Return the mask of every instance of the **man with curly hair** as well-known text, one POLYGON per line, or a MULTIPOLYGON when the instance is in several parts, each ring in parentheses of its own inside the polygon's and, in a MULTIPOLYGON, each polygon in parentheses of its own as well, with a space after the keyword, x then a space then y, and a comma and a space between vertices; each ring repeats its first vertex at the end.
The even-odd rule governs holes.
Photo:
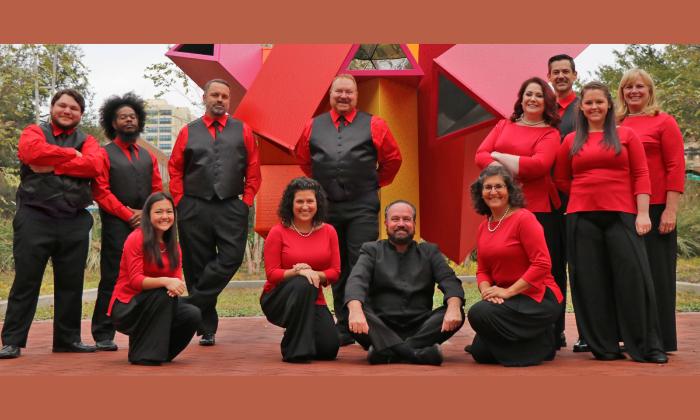
POLYGON ((119 271, 119 267, 125 240, 132 230, 139 226, 144 202, 151 193, 162 191, 162 181, 156 157, 144 147, 138 145, 137 141, 144 128, 146 116, 144 101, 132 92, 121 96, 112 96, 105 101, 100 110, 100 123, 105 133, 111 142, 102 149, 102 169, 93 184, 93 195, 100 208, 102 227, 100 270, 101 277, 92 320, 92 333, 98 351, 116 351, 118 346, 114 343, 115 329, 106 313, 119 271))
POLYGON ((90 180, 98 174, 101 166, 99 144, 95 138, 82 132, 78 127, 85 109, 85 100, 79 92, 73 89, 61 89, 52 97, 49 122, 28 125, 20 136, 18 150, 20 165, 20 183, 17 193, 17 209, 13 222, 13 255, 15 263, 15 277, 9 296, 2 336, 3 347, 0 351, 0 360, 19 357, 21 348, 26 346, 28 333, 35 313, 45 268, 50 257, 53 266, 54 280, 54 318, 53 351, 77 353, 94 352, 96 347, 81 343, 81 319, 84 272, 89 246, 89 233, 93 220, 85 208, 92 202, 90 180))

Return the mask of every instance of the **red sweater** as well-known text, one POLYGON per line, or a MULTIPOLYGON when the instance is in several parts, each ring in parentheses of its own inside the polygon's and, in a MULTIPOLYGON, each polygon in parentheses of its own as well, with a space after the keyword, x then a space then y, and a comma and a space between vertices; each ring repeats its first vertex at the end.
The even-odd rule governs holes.
POLYGON ((490 155, 495 151, 520 156, 519 163, 519 172, 517 179, 521 182, 526 201, 526 208, 534 212, 548 212, 552 211, 550 200, 556 207, 560 207, 560 200, 551 177, 551 171, 560 142, 560 136, 557 129, 550 127, 532 127, 519 125, 507 120, 500 120, 480 145, 476 153, 475 162, 479 168, 483 169, 495 160, 490 155))
MULTIPOLYGON (((285 270, 293 268, 294 264, 305 263, 311 266, 313 270, 323 271, 327 279, 328 284, 332 284, 338 280, 340 272, 340 258, 337 233, 331 224, 324 224, 307 237, 303 237, 295 231, 280 224, 273 226, 265 240, 264 253, 265 268, 267 279, 262 293, 270 292, 278 284, 284 280, 283 276, 285 270)), ((319 288, 316 305, 327 305, 322 290, 319 288)))
MULTIPOLYGON (((402 159, 398 145, 389 128, 386 122, 379 117, 373 115, 371 118, 370 127, 372 139, 374 145, 377 151, 377 171, 379 188, 390 185, 400 168, 402 159)), ((310 147, 310 141, 313 119, 309 119, 295 148, 295 155, 303 172, 310 177, 312 176, 312 163, 310 147)), ((331 109, 330 114, 336 128, 338 128, 340 114, 331 109)), ((357 114, 357 110, 353 110, 351 113, 345 116, 348 124, 352 123, 357 114)))
POLYGON ((534 215, 528 209, 519 209, 514 212, 502 222, 495 232, 490 232, 487 228, 488 219, 481 223, 477 232, 477 283, 487 282, 492 285, 507 288, 521 278, 531 286, 521 293, 528 296, 537 302, 541 302, 545 293, 545 288, 551 289, 558 301, 562 301, 563 297, 551 274, 551 262, 544 235, 543 229, 534 215))
POLYGON ((159 267, 154 263, 145 261, 143 249, 143 235, 141 229, 137 228, 128 236, 124 244, 124 248, 120 263, 120 270, 108 309, 107 315, 110 315, 114 302, 118 300, 123 303, 129 303, 132 298, 140 293, 143 289, 143 282, 145 277, 169 277, 182 278, 182 267, 180 262, 175 270, 171 270, 167 253, 161 253, 163 268, 159 267))
POLYGON ((620 125, 630 128, 636 133, 643 145, 646 155, 651 183, 651 204, 665 204, 667 191, 674 191, 682 193, 684 189, 685 171, 684 146, 681 132, 675 119, 666 113, 661 113, 656 116, 628 116, 620 125))
POLYGON ((621 152, 616 156, 614 149, 605 149, 601 144, 603 132, 591 132, 586 142, 576 155, 571 159, 570 152, 575 135, 575 131, 566 136, 558 152, 554 174, 556 186, 570 196, 566 213, 589 211, 615 211, 636 214, 637 210, 635 196, 639 194, 650 194, 651 190, 649 176, 644 149, 639 139, 631 129, 624 127, 618 127, 617 131, 621 144, 621 152))

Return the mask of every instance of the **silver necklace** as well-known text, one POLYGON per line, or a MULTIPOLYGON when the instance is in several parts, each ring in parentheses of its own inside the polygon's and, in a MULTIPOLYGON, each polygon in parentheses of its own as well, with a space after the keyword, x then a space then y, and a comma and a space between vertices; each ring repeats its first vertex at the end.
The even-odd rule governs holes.
POLYGON ((535 126, 544 123, 544 120, 542 120, 535 122, 531 122, 527 120, 524 119, 524 117, 522 117, 517 120, 520 122, 524 125, 529 126, 535 126))
POLYGON ((645 112, 641 111, 643 112, 632 113, 628 113, 627 116, 639 116, 646 115, 645 112))
POLYGON ((301 237, 308 237, 314 232, 314 228, 312 226, 312 229, 307 233, 303 233, 295 226, 293 222, 291 222, 291 226, 293 230, 297 232, 301 237))
POLYGON ((508 207, 502 216, 499 220, 497 224, 492 230, 491 225, 491 224, 493 216, 489 216, 487 225, 487 229, 491 232, 495 232, 498 228, 509 212, 510 208, 510 206, 508 206, 508 207))

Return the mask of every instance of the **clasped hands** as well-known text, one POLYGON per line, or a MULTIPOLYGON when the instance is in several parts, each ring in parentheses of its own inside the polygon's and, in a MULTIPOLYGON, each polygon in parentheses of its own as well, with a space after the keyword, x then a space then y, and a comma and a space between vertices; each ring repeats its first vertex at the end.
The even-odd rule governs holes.
POLYGON ((482 290, 480 290, 482 299, 496 304, 501 304, 507 299, 512 298, 511 292, 507 289, 502 288, 494 285, 486 287, 482 290))
POLYGON ((163 277, 168 296, 173 297, 178 296, 182 296, 186 291, 186 287, 185 283, 182 279, 171 277, 163 277))
POLYGON ((321 279, 318 272, 312 269, 311 266, 305 263, 296 263, 292 268, 297 274, 305 277, 315 288, 319 288, 321 284, 321 279))

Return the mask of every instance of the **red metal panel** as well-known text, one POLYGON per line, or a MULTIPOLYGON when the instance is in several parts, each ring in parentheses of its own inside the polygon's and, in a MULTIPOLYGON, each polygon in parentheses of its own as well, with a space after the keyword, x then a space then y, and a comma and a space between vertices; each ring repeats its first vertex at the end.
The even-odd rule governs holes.
POLYGON ((523 80, 533 76, 538 76, 546 79, 547 69, 547 59, 555 54, 565 53, 575 57, 586 48, 588 44, 457 44, 435 59, 436 63, 492 108, 496 110, 504 116, 512 113, 512 109, 518 89, 523 80))
POLYGON ((296 144, 306 122, 313 116, 321 101, 325 99, 332 79, 338 72, 353 44, 326 44, 286 45, 274 45, 263 67, 236 111, 234 116, 247 122, 255 132, 288 149, 293 149, 296 144))
POLYGON ((262 185, 256 197, 255 231, 265 238, 271 227, 278 223, 277 210, 280 199, 285 188, 291 179, 304 175, 297 165, 261 165, 262 185))

